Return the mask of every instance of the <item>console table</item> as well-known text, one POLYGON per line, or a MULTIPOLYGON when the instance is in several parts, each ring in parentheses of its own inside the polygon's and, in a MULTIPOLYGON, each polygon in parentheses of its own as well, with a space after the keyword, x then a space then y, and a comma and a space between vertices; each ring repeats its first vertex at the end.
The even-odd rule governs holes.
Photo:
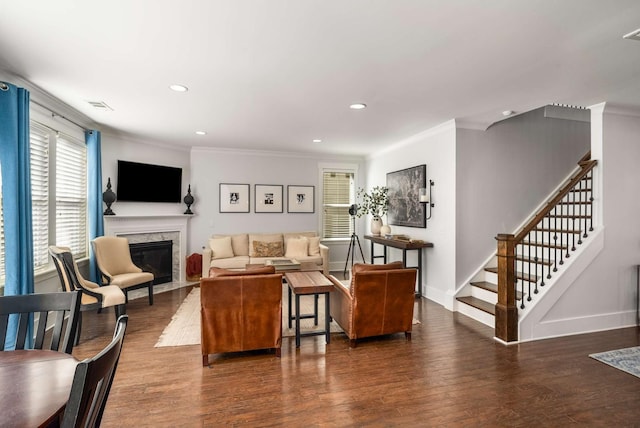
POLYGON ((373 265, 375 258, 383 258, 384 263, 387 264, 387 247, 397 248, 402 250, 402 262, 405 267, 417 268, 418 272, 418 287, 417 296, 421 297, 423 292, 422 287, 422 258, 424 249, 433 247, 433 243, 427 242, 418 243, 395 239, 389 239, 378 236, 365 235, 365 239, 370 240, 371 242, 371 262, 373 265), (406 266, 406 255, 408 250, 415 250, 418 254, 418 266, 406 266), (374 255, 374 244, 378 244, 384 247, 383 255, 374 255))

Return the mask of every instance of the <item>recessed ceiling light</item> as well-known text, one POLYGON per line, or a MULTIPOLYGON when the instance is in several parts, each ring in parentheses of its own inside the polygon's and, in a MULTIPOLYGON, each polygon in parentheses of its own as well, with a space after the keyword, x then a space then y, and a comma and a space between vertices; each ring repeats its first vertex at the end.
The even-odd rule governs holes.
POLYGON ((502 115, 505 116, 509 116, 513 114, 514 112, 511 110, 506 110, 502 112, 502 115))
POLYGON ((195 134, 200 135, 205 135, 208 133, 205 131, 196 131, 195 134))
POLYGON ((173 84, 169 86, 170 89, 177 92, 184 92, 188 91, 188 88, 186 86, 177 84, 173 84))
POLYGON ((355 103, 348 106, 352 109, 357 110, 363 109, 367 107, 366 104, 362 103, 355 103))
POLYGON ((323 141, 320 139, 313 139, 313 143, 320 143, 323 141))

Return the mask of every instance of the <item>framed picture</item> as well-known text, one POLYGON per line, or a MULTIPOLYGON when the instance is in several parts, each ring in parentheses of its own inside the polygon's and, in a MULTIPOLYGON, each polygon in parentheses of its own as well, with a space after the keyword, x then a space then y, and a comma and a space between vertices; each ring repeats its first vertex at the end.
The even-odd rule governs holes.
POLYGON ((255 184, 254 201, 254 209, 256 213, 283 213, 283 185, 269 185, 255 184))
POLYGON ((219 188, 219 193, 220 213, 246 213, 250 212, 250 204, 249 202, 250 184, 238 184, 220 183, 219 188))
POLYGON ((387 183, 389 200, 387 216, 388 224, 393 225, 422 228, 426 228, 426 211, 425 204, 419 203, 419 188, 426 188, 426 165, 420 165, 410 168, 388 173, 386 179, 387 183))
POLYGON ((288 195, 288 213, 314 213, 314 205, 315 201, 314 196, 314 186, 287 185, 288 195))

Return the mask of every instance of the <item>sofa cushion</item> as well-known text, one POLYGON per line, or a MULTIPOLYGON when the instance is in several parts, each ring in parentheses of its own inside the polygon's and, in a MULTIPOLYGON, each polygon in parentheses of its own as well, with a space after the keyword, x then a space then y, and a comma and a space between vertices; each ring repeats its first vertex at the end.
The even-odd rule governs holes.
POLYGON ((212 267, 210 270, 210 277, 212 278, 216 277, 231 276, 245 276, 252 275, 271 274, 275 273, 275 268, 272 266, 262 266, 258 267, 253 267, 246 270, 241 271, 229 270, 220 268, 212 267))
POLYGON ((298 258, 306 257, 308 254, 309 240, 305 237, 298 238, 288 238, 287 243, 285 257, 297 259, 298 258))
POLYGON ((313 231, 304 231, 302 232, 287 232, 283 233, 283 237, 285 252, 286 254, 287 248, 287 241, 291 238, 295 238, 306 237, 308 238, 315 237, 319 234, 313 231))
POLYGON ((282 234, 278 233, 278 234, 248 234, 249 248, 249 257, 264 257, 266 256, 257 255, 255 252, 255 247, 254 242, 258 241, 259 242, 267 243, 276 242, 280 242, 281 244, 282 251, 280 255, 275 257, 284 256, 284 249, 282 245, 283 241, 282 234))
POLYGON ((283 247, 283 243, 280 241, 275 242, 253 241, 253 257, 282 257, 284 254, 283 247))
POLYGON ((320 237, 316 236, 317 237, 309 237, 308 240, 309 240, 308 253, 309 256, 320 256, 320 249, 319 245, 320 241, 320 237))
POLYGON ((225 236, 227 237, 213 238, 209 239, 209 244, 212 251, 212 259, 217 259, 234 257, 234 254, 232 246, 232 241, 230 236, 225 236))
POLYGON ((234 256, 236 257, 221 259, 212 259, 208 268, 215 267, 229 269, 245 269, 246 265, 250 263, 250 258, 247 256, 234 256))
POLYGON ((247 233, 241 233, 243 234, 223 235, 213 235, 213 238, 217 238, 221 237, 230 236, 231 238, 231 243, 233 250, 235 256, 249 256, 249 242, 247 233))

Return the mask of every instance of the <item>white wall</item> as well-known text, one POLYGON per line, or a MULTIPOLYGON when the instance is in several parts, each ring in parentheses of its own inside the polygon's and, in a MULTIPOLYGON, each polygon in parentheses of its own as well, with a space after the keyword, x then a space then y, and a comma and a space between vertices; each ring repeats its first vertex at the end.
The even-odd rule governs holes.
POLYGON ((457 173, 457 207, 456 282, 459 288, 496 250, 495 236, 500 233, 512 233, 555 188, 564 180, 590 148, 590 123, 544 117, 544 107, 495 124, 485 131, 458 128, 456 161, 457 173))
MULTIPOLYGON (((196 200, 192 208, 195 214, 190 223, 189 252, 201 252, 203 246, 207 245, 208 238, 214 234, 246 233, 250 232, 313 231, 320 231, 320 193, 319 166, 326 163, 337 164, 356 164, 361 171, 365 159, 328 156, 307 155, 288 153, 228 150, 205 148, 193 148, 191 152, 191 179, 192 193, 196 200), (250 184, 250 213, 220 213, 219 204, 219 183, 250 184), (283 213, 255 213, 254 202, 255 184, 283 185, 283 213), (287 185, 306 185, 315 186, 315 213, 287 213, 287 185)), ((324 243, 330 245, 330 257, 331 269, 343 268, 348 242, 344 240, 336 243, 324 243)))
MULTIPOLYGON (((456 219, 456 203, 455 199, 456 179, 456 136, 455 121, 450 121, 392 146, 388 149, 373 155, 369 158, 366 182, 367 191, 376 185, 386 185, 386 174, 395 171, 423 164, 427 164, 427 180, 433 180, 435 184, 432 190, 432 200, 435 205, 432 212, 432 218, 427 221, 427 228, 416 228, 397 226, 392 226, 392 234, 406 234, 414 238, 432 242, 434 247, 425 250, 426 258, 423 262, 423 287, 427 298, 443 304, 447 294, 451 294, 455 287, 456 253, 455 249, 456 219)), ((402 260, 401 250, 389 248, 389 261, 402 260)), ((417 265, 415 251, 409 251, 407 265, 417 265)), ((382 249, 378 246, 375 254, 382 254, 382 249)), ((371 242, 364 241, 367 252, 371 242)), ((371 232, 367 223, 366 233, 371 232)))
POLYGON ((637 164, 640 159, 640 145, 637 140, 640 135, 640 111, 629 111, 607 105, 599 119, 595 117, 592 154, 594 159, 598 160, 596 189, 601 188, 601 193, 595 195, 596 199, 594 209, 601 217, 596 219, 596 224, 604 226, 604 240, 603 249, 541 319, 536 338, 580 333, 636 325, 636 265, 640 264, 640 230, 638 219, 640 200, 637 196, 640 182, 640 169, 637 164), (601 121, 601 126, 596 121, 601 121))

